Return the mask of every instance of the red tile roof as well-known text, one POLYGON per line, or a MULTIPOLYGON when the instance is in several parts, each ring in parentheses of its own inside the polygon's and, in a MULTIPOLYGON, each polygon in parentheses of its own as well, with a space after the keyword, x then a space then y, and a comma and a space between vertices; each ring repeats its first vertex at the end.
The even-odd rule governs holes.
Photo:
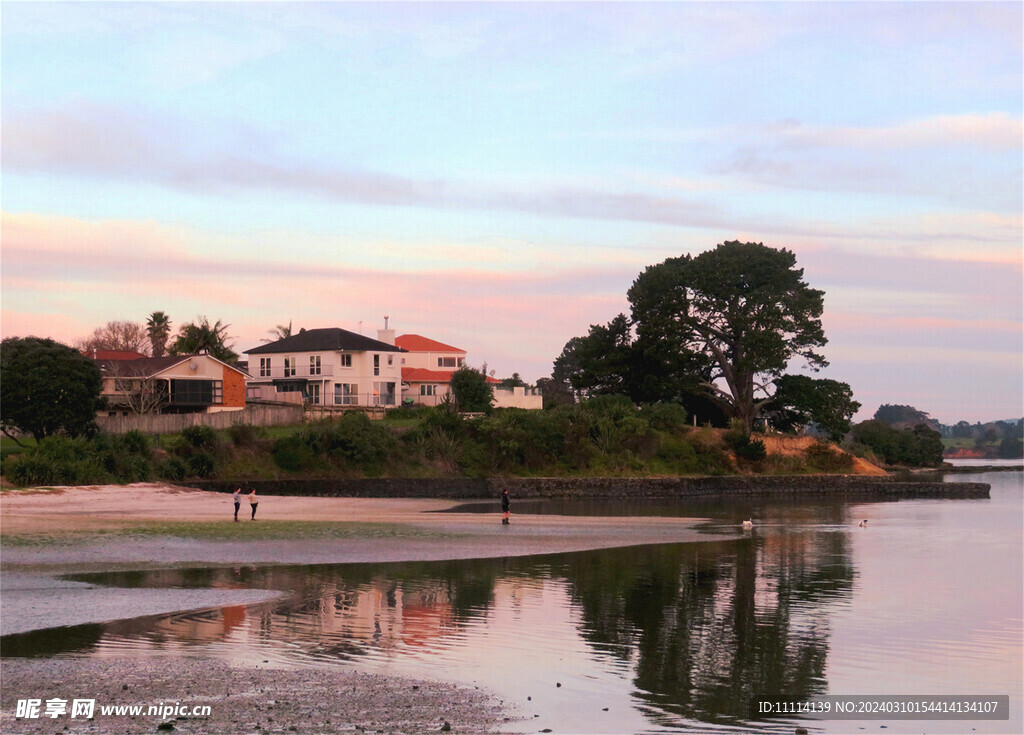
POLYGON ((466 354, 465 350, 449 345, 415 334, 407 334, 396 337, 395 341, 395 345, 410 352, 452 352, 466 354))
MULTIPOLYGON (((402 380, 408 382, 424 382, 449 383, 452 375, 454 371, 433 370, 422 368, 414 368, 402 367, 402 380)), ((488 375, 485 380, 491 384, 499 384, 501 381, 488 375)))
POLYGON ((403 381, 418 382, 424 382, 449 383, 452 375, 454 371, 433 370, 422 368, 413 368, 403 367, 401 371, 403 381))

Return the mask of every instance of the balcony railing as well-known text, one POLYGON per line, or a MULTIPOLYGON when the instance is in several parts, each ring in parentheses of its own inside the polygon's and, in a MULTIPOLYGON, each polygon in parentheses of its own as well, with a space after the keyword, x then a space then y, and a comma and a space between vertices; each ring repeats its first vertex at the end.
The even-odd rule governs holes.
POLYGON ((258 364, 253 373, 255 377, 260 378, 282 379, 289 378, 308 378, 315 379, 334 376, 334 365, 323 365, 318 367, 314 367, 304 364, 288 368, 287 372, 284 366, 274 366, 268 371, 260 369, 258 364))

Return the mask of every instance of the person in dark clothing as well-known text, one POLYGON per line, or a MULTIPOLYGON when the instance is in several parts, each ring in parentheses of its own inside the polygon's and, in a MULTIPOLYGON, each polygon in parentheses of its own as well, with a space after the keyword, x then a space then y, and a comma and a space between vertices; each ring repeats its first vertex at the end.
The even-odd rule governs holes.
POLYGON ((502 525, 510 525, 510 500, 507 488, 502 492, 501 501, 501 505, 503 513, 502 518, 502 525))

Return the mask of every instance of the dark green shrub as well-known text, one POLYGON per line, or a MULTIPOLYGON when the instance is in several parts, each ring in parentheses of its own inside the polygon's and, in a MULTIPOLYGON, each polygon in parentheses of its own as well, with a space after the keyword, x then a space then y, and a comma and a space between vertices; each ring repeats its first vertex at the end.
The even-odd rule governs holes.
POLYGON ((110 473, 117 482, 122 483, 144 482, 153 478, 153 469, 148 457, 133 454, 124 456, 116 463, 115 470, 110 473))
POLYGON ((751 439, 748 437, 745 442, 739 442, 734 445, 734 450, 738 458, 742 459, 749 462, 758 462, 765 459, 767 453, 765 445, 760 439, 751 439))
POLYGON ((147 456, 150 448, 150 440, 147 435, 137 430, 133 430, 124 434, 120 439, 120 443, 126 452, 137 455, 147 456))
POLYGON ((188 475, 189 469, 185 462, 178 458, 173 456, 168 458, 159 466, 159 476, 165 479, 175 481, 182 481, 188 475))
POLYGON ((213 455, 208 452, 201 451, 191 455, 187 458, 186 463, 190 475, 201 478, 208 478, 214 475, 216 463, 213 455))
POLYGON ((553 412, 531 411, 520 409, 498 409, 490 416, 472 424, 472 437, 484 445, 492 466, 508 470, 537 469, 559 460, 557 453, 563 442, 562 423, 553 412))
POLYGON ((460 417, 453 402, 447 400, 437 406, 424 409, 423 428, 428 432, 435 427, 453 436, 462 436, 466 434, 467 430, 466 422, 460 417))
POLYGON ((686 410, 682 405, 675 403, 659 403, 642 406, 639 414, 645 418, 653 429, 673 433, 678 433, 688 428, 687 421, 688 416, 686 410))
POLYGON ((662 460, 670 466, 675 473, 684 474, 695 473, 699 471, 701 464, 698 458, 697 453, 692 444, 681 438, 669 435, 662 435, 659 446, 655 454, 655 458, 662 460))
POLYGON ((723 434, 723 438, 726 443, 735 450, 749 443, 750 439, 750 434, 742 420, 738 419, 733 419, 730 423, 729 428, 723 434))
POLYGON ((266 434, 265 430, 261 427, 248 424, 233 424, 226 430, 233 444, 238 447, 248 447, 254 445, 259 439, 263 438, 266 434))
POLYGON ((95 458, 97 454, 97 448, 102 448, 104 440, 109 442, 109 437, 101 434, 91 441, 83 437, 72 438, 64 435, 45 437, 34 449, 28 451, 36 456, 48 459, 56 463, 70 463, 95 458))
POLYGON ((345 414, 337 421, 326 421, 311 425, 298 432, 295 437, 314 457, 329 457, 341 462, 364 468, 378 467, 395 447, 397 442, 394 433, 383 422, 370 420, 366 414, 352 411, 345 414))
POLYGON ((752 439, 743 422, 738 419, 733 419, 730 423, 730 427, 723 435, 724 440, 733 450, 737 458, 749 462, 758 462, 765 459, 767 452, 763 441, 756 439, 752 439))
POLYGON ((22 487, 60 484, 59 475, 52 462, 42 457, 25 453, 12 463, 6 473, 7 480, 17 486, 22 487))
POLYGON ((364 467, 376 467, 386 459, 396 443, 394 435, 382 422, 371 421, 366 414, 355 412, 348 412, 337 422, 330 426, 327 436, 329 440, 328 452, 331 456, 340 458, 349 463, 364 467))
POLYGON ((212 451, 216 449, 218 445, 217 436, 213 429, 207 426, 198 425, 187 427, 181 432, 181 436, 184 442, 190 447, 197 450, 212 451))
POLYGON ((285 471, 296 472, 312 468, 316 462, 316 455, 302 440, 297 434, 281 438, 274 442, 272 450, 272 458, 275 465, 285 471))

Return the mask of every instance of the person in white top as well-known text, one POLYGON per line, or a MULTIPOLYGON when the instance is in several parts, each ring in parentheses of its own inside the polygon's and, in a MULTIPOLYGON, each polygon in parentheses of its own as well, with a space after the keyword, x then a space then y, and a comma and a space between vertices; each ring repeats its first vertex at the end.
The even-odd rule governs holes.
POLYGON ((256 511, 257 511, 258 502, 255 489, 247 496, 251 505, 251 520, 255 520, 256 511))
POLYGON ((238 523, 238 514, 240 507, 240 500, 241 488, 237 488, 233 494, 232 498, 234 505, 234 521, 238 523))

